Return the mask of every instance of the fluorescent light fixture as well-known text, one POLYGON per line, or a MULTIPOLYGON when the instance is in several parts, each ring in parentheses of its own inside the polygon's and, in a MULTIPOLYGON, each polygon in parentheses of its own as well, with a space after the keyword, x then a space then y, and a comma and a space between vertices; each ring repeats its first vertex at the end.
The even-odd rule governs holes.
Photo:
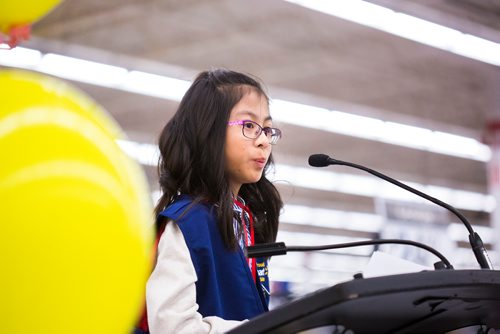
POLYGON ((481 143, 475 139, 466 137, 393 122, 382 121, 374 118, 350 114, 343 112, 287 101, 274 99, 270 106, 273 119, 280 122, 327 131, 334 133, 388 143, 396 145, 464 158, 487 162, 491 157, 491 149, 486 145, 481 143))
POLYGON ((380 140, 387 143, 409 147, 417 149, 427 150, 434 145, 441 146, 442 143, 433 142, 434 137, 433 134, 434 132, 428 129, 412 126, 391 122, 384 122, 384 126, 380 127, 384 130, 380 136, 380 140))
POLYGON ((453 29, 405 14, 397 12, 387 8, 364 1, 358 0, 341 1, 337 0, 285 0, 285 1, 347 20, 430 46, 489 64, 500 66, 500 44, 453 29))
POLYGON ((277 99, 273 99, 270 104, 271 112, 274 120, 285 123, 317 129, 372 140, 376 140, 382 136, 382 127, 384 122, 378 119, 361 116, 338 111, 334 111, 323 108, 277 99))
POLYGON ((35 68, 40 62, 42 58, 42 54, 40 51, 18 47, 10 50, 4 50, 0 49, 0 64, 6 66, 15 67, 19 67, 29 69, 35 68))
POLYGON ((183 80, 137 71, 130 71, 125 81, 120 88, 132 92, 140 94, 162 98, 179 102, 186 92, 191 84, 190 81, 183 80))
POLYGON ((476 210, 479 208, 486 212, 493 212, 496 206, 496 199, 491 195, 486 195, 475 192, 453 189, 430 185, 424 186, 418 185, 415 187, 419 187, 425 192, 432 194, 437 198, 445 202, 450 203, 455 207, 467 210, 476 210))
MULTIPOLYGON (((450 224, 447 229, 447 232, 451 239, 455 241, 469 242, 468 238, 468 234, 466 230, 464 230, 464 225, 460 223, 461 224, 450 224)), ((474 230, 480 235, 483 242, 486 243, 495 243, 496 241, 493 235, 493 230, 491 227, 483 226, 478 226, 474 225, 474 230)))
POLYGON ((434 131, 432 140, 427 147, 428 150, 433 152, 450 155, 460 156, 465 158, 469 158, 481 161, 489 161, 491 157, 491 149, 486 145, 474 139, 438 131, 434 131))
MULTIPOLYGON (((491 159, 491 149, 475 139, 413 126, 391 122, 386 122, 378 119, 282 100, 276 99, 271 102, 271 109, 274 119, 280 122, 292 124, 370 140, 379 141, 411 148, 486 162, 491 159)), ((18 47, 12 50, 6 50, 0 51, 0 65, 30 69, 72 80, 79 81, 92 84, 175 101, 180 101, 190 85, 189 81, 138 71, 130 71, 124 68, 50 53, 42 56, 39 51, 18 47)))
POLYGON ((117 143, 124 152, 132 158, 144 165, 155 166, 157 165, 159 157, 159 152, 158 148, 154 145, 146 143, 140 143, 132 141, 126 140, 116 140, 117 143))
MULTIPOLYGON (((344 230, 361 232, 376 233, 382 232, 385 220, 382 215, 367 213, 345 211, 298 205, 286 204, 280 217, 281 224, 287 224, 313 226, 317 226, 327 228, 344 229, 344 230)), ((461 222, 448 224, 447 232, 452 240, 456 241, 469 242, 467 230, 461 222)), ((493 228, 486 226, 479 226, 475 225, 474 229, 482 238, 484 242, 489 243, 494 242, 493 233, 493 228)))
MULTIPOLYGON (((353 195, 423 203, 428 203, 425 200, 396 186, 371 176, 335 173, 324 171, 278 164, 273 175, 269 175, 271 180, 275 181, 285 180, 295 186, 314 189, 344 193, 353 195)), ((455 207, 462 209, 492 212, 496 206, 496 202, 493 196, 474 192, 454 189, 430 185, 423 185, 415 183, 402 181, 406 184, 442 200, 455 207)))
POLYGON ((67 79, 96 85, 105 87, 118 89, 144 95, 157 97, 175 101, 180 101, 192 82, 148 73, 139 71, 129 71, 124 68, 50 53, 42 56, 41 52, 34 50, 18 47, 17 48, 0 53, 0 65, 30 69, 67 79))
POLYGON ((59 55, 49 53, 49 54, 44 55, 40 63, 36 69, 41 72, 53 75, 67 79, 74 80, 86 83, 107 87, 116 87, 122 82, 128 71, 124 68, 105 64, 59 55))

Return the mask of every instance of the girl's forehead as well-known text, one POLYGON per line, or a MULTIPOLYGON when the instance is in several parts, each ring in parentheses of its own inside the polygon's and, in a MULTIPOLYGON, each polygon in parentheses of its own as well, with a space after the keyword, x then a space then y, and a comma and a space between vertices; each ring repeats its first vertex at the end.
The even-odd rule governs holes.
POLYGON ((268 110, 264 110, 260 109, 258 110, 244 109, 234 109, 231 113, 231 118, 238 119, 247 119, 259 122, 262 122, 271 121, 272 119, 270 115, 268 110))
POLYGON ((265 112, 256 112, 249 110, 238 110, 240 111, 233 110, 231 116, 234 116, 236 118, 243 118, 253 120, 261 121, 263 122, 272 120, 271 115, 270 117, 269 111, 265 112))
POLYGON ((269 109, 267 97, 265 95, 254 90, 252 90, 242 96, 240 100, 233 108, 231 112, 232 113, 244 114, 243 113, 253 114, 257 116, 262 116, 267 117, 269 114, 269 109))

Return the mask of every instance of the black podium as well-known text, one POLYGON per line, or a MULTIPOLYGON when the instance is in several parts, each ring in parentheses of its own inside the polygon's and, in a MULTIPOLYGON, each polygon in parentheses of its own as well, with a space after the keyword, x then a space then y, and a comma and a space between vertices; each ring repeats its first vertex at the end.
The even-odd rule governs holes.
POLYGON ((261 315, 228 332, 232 334, 280 333, 285 334, 295 333, 303 330, 330 325, 342 326, 356 334, 369 333, 442 333, 457 329, 475 325, 483 325, 495 329, 500 329, 500 271, 492 270, 436 270, 416 273, 356 279, 320 290, 261 315))

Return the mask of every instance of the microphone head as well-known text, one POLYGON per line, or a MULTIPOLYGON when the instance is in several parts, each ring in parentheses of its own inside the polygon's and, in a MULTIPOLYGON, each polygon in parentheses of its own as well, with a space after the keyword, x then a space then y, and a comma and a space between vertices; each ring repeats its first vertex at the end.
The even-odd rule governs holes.
POLYGON ((314 154, 310 156, 308 160, 309 165, 315 167, 325 167, 330 165, 330 158, 328 155, 322 154, 314 154))

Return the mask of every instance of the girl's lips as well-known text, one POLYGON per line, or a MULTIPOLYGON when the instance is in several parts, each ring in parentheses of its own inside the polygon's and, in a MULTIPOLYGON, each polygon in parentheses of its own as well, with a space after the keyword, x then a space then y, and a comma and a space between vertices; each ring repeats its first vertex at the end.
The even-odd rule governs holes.
POLYGON ((266 163, 266 159, 255 159, 254 161, 256 162, 259 167, 264 167, 266 163))

